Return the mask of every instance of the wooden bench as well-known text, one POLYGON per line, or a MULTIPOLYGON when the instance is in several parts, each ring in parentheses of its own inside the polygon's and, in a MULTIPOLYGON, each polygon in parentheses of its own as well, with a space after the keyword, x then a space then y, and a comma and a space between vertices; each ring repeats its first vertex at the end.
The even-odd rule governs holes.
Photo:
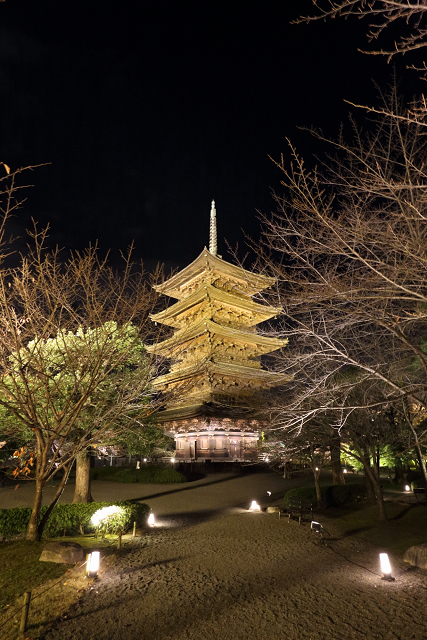
POLYGON ((288 515, 288 523, 292 517, 298 517, 299 526, 304 516, 309 515, 311 522, 313 518, 313 508, 311 500, 295 497, 289 497, 289 505, 286 510, 286 512, 288 515))
POLYGON ((413 491, 414 494, 417 502, 425 502, 426 498, 425 490, 422 486, 421 488, 414 488, 413 491))

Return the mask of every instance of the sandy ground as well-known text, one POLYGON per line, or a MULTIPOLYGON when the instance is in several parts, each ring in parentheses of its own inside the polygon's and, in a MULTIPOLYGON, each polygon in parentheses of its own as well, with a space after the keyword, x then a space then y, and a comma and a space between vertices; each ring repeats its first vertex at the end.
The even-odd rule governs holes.
MULTIPOLYGON (((271 490, 276 501, 293 483, 273 474, 258 474, 244 477, 212 476, 191 485, 141 486, 94 482, 93 493, 94 499, 139 498, 150 505, 157 518, 158 526, 126 544, 96 582, 42 638, 46 640, 279 640, 347 640, 351 639, 412 640, 427 640, 427 571, 412 568, 397 557, 392 559, 396 581, 391 584, 380 580, 378 562, 378 548, 352 536, 341 539, 332 538, 327 547, 320 542, 307 524, 300 526, 296 522, 265 513, 251 513, 246 510, 251 499, 257 498, 267 507, 266 492, 271 490)), ((13 500, 25 500, 22 494, 13 500)))

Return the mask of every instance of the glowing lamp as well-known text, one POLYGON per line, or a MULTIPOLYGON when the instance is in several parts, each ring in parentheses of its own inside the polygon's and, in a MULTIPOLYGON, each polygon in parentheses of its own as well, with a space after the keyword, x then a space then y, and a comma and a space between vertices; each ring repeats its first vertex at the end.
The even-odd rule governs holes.
POLYGON ((269 460, 268 455, 265 459, 265 463, 266 461, 268 464, 269 460))
POLYGON ((318 471, 319 469, 320 468, 316 467, 315 470, 318 471))
POLYGON ((347 469, 345 469, 344 468, 343 473, 347 473, 347 469))
POLYGON ((405 485, 405 491, 408 492, 411 490, 409 485, 405 485))
POLYGON ((267 491, 267 494, 270 498, 271 494, 271 491, 267 491))
POLYGON ((87 562, 87 575, 90 577, 96 577, 99 567, 100 556, 100 552, 99 551, 95 551, 89 554, 88 553, 87 562))
POLYGON ((171 458, 171 462, 174 463, 175 463, 175 458, 171 458))
POLYGON ((385 553, 381 553, 380 556, 380 562, 381 570, 383 574, 382 580, 393 581, 394 579, 391 574, 391 567, 390 562, 388 556, 389 555, 385 553))
POLYGON ((260 511, 261 509, 259 504, 254 500, 251 502, 250 511, 256 512, 254 511, 260 511))
POLYGON ((154 514, 152 513, 150 513, 148 517, 148 525, 150 526, 154 526, 155 522, 154 514))
POLYGON ((143 462, 147 462, 147 458, 145 458, 144 457, 143 462))

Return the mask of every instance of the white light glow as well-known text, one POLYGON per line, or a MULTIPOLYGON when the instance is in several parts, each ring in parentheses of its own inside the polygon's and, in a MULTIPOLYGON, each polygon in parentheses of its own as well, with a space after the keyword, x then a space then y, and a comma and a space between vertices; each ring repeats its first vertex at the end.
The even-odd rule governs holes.
POLYGON ((271 491, 267 491, 267 495, 270 496, 271 496, 271 491))
POLYGON ((380 560, 381 570, 385 577, 386 576, 391 576, 391 566, 389 561, 388 554, 384 553, 380 553, 380 560))
POLYGON ((171 458, 171 462, 174 463, 175 463, 175 458, 171 458))
POLYGON ((155 522, 154 514, 152 513, 150 513, 148 517, 148 525, 153 526, 154 526, 155 522))
POLYGON ((139 468, 140 470, 140 461, 137 461, 136 466, 137 471, 139 468))
POLYGON ((346 473, 347 473, 347 469, 344 469, 343 472, 346 473))
POLYGON ((254 499, 251 503, 250 510, 253 511, 260 511, 260 506, 254 499))
POLYGON ((268 464, 269 460, 268 455, 265 459, 265 463, 266 461, 268 464))
POLYGON ((411 490, 409 485, 406 485, 405 487, 405 491, 409 492, 411 490))
POLYGON ((143 462, 147 462, 147 458, 145 458, 144 457, 143 462))
POLYGON ((105 507, 96 511, 93 515, 91 519, 92 523, 97 527, 110 517, 112 515, 121 512, 123 510, 119 507, 114 505, 113 506, 105 507))
POLYGON ((319 469, 320 468, 316 467, 315 470, 318 471, 319 469))
POLYGON ((88 557, 87 566, 87 573, 91 575, 96 575, 97 572, 99 568, 100 555, 100 551, 95 551, 91 553, 90 553, 88 557))

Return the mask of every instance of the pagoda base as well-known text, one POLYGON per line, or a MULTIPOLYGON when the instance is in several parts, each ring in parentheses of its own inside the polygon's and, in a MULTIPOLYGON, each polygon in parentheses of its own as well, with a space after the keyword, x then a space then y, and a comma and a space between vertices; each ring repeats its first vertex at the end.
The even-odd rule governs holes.
POLYGON ((248 414, 244 415, 225 409, 220 409, 212 404, 205 403, 198 406, 182 407, 174 411, 169 410, 163 414, 166 419, 161 421, 162 426, 166 433, 175 439, 175 461, 190 462, 244 462, 257 461, 259 456, 258 440, 260 430, 265 428, 265 424, 248 414))

